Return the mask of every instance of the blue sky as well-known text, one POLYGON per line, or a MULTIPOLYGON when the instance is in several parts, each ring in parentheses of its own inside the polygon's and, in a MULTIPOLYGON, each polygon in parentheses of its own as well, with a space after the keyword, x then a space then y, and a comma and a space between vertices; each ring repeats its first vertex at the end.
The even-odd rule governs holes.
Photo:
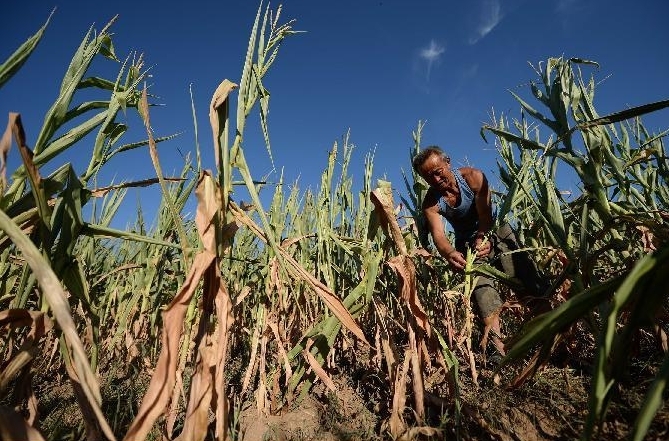
MULTIPOLYGON (((409 150, 418 120, 426 121, 422 144, 438 144, 449 152, 455 164, 468 164, 481 168, 495 185, 497 156, 492 139, 486 144, 479 135, 481 125, 489 121, 491 112, 519 116, 519 107, 508 90, 529 98, 528 81, 536 77, 528 62, 535 64, 552 56, 579 57, 599 62, 601 67, 594 72, 599 84, 594 102, 601 115, 629 107, 669 98, 669 25, 669 2, 662 0, 629 1, 613 0, 543 0, 410 1, 402 0, 321 2, 302 0, 283 1, 282 21, 295 18, 294 29, 307 32, 287 38, 264 84, 271 92, 269 126, 275 165, 289 184, 299 178, 300 189, 317 186, 330 149, 350 129, 350 141, 355 144, 351 172, 357 185, 361 180, 365 154, 375 150, 374 177, 389 179, 400 193, 404 193, 401 170, 409 170, 409 150)), ((179 171, 183 162, 181 152, 195 152, 189 86, 193 91, 205 168, 214 168, 208 121, 208 107, 213 91, 223 78, 238 81, 258 1, 143 1, 85 2, 62 0, 58 2, 10 2, 0 17, 0 60, 4 60, 44 22, 53 8, 57 8, 40 45, 21 71, 0 90, 0 116, 12 111, 21 112, 29 143, 35 141, 44 116, 55 97, 70 58, 91 23, 99 29, 116 13, 120 16, 112 28, 116 52, 121 60, 133 51, 143 52, 152 74, 150 90, 162 106, 152 109, 151 118, 157 136, 180 132, 182 136, 159 147, 164 171, 179 171)), ((147 149, 111 161, 100 181, 141 180, 154 175, 147 149)), ((260 178, 272 170, 256 117, 247 125, 245 151, 255 177, 260 178)), ((132 210, 139 194, 146 210, 151 212, 156 194, 142 189, 127 195, 132 210)), ((651 132, 669 127, 669 113, 665 110, 645 119, 651 132)), ((70 157, 80 171, 88 162, 90 146, 78 145, 70 157)), ((135 128, 126 137, 127 143, 145 137, 138 117, 129 114, 126 122, 135 128)), ((12 147, 9 167, 18 162, 18 151, 12 147)), ((118 67, 102 63, 100 72, 118 67)))

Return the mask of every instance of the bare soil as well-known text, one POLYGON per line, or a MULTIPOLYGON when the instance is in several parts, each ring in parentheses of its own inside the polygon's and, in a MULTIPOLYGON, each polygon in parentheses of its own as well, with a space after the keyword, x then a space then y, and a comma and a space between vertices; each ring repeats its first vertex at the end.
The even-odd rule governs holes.
MULTIPOLYGON (((456 412, 454 400, 450 398, 445 380, 440 373, 425 376, 425 422, 418 424, 412 409, 413 397, 408 395, 403 416, 409 427, 416 429, 402 439, 523 440, 572 440, 580 438, 587 417, 594 344, 584 332, 571 337, 569 344, 555 352, 547 364, 522 385, 514 389, 507 387, 523 368, 523 364, 504 366, 498 374, 484 366, 481 354, 475 356, 480 375, 478 385, 473 383, 470 368, 459 353, 460 412, 456 412)), ((328 368, 328 373, 335 383, 336 391, 330 391, 318 379, 306 398, 287 405, 270 416, 257 412, 253 395, 235 410, 233 440, 257 441, 358 440, 390 440, 387 427, 392 401, 390 388, 382 370, 370 366, 364 354, 354 354, 354 358, 338 358, 336 368, 328 368)), ((630 363, 621 382, 616 386, 604 422, 596 432, 595 440, 625 440, 633 426, 638 410, 664 356, 649 333, 640 333, 638 348, 630 348, 630 363)), ((64 371, 45 368, 38 361, 33 380, 33 386, 39 409, 38 427, 46 439, 84 439, 81 415, 64 371)), ((104 412, 120 439, 136 412, 149 381, 149 372, 143 369, 138 372, 125 372, 100 369, 104 412)), ((665 405, 657 414, 647 436, 647 440, 669 440, 669 410, 665 405)), ((161 439, 160 429, 156 429, 149 438, 161 439)), ((13 405, 7 401, 0 405, 13 405)))
MULTIPOLYGON (((461 362, 459 379, 461 390, 461 412, 457 416, 452 401, 444 399, 448 394, 443 377, 426 380, 426 420, 423 424, 438 430, 426 435, 418 430, 403 439, 445 439, 518 441, 571 440, 580 439, 587 416, 593 348, 586 348, 591 342, 584 341, 570 349, 562 348, 534 376, 519 387, 512 389, 508 386, 524 365, 504 366, 499 373, 483 368, 479 370, 479 385, 472 383, 469 366, 461 362)), ((338 375, 335 379, 337 392, 328 392, 323 385, 317 382, 308 398, 277 414, 267 417, 259 415, 252 403, 248 403, 242 414, 238 439, 247 441, 258 440, 302 441, 309 440, 380 440, 391 439, 385 425, 388 417, 391 397, 386 385, 375 375, 366 375, 354 369, 348 376, 338 375)), ((655 374, 663 355, 658 351, 649 335, 645 335, 627 371, 627 377, 616 387, 604 422, 597 431, 594 440, 619 440, 628 438, 647 389, 655 374)), ((669 410, 664 406, 658 413, 645 440, 669 440, 669 410)), ((407 397, 405 419, 412 422, 411 397, 407 397)), ((477 365, 483 366, 482 356, 476 355, 477 365)))

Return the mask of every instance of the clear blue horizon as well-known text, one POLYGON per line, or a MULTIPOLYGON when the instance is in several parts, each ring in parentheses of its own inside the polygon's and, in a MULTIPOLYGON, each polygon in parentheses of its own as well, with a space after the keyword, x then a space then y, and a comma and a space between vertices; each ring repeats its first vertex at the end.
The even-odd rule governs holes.
MULTIPOLYGON (((282 172, 287 185, 298 180, 299 189, 316 188, 334 141, 339 143, 348 131, 355 147, 350 172, 357 186, 363 179, 364 155, 374 151, 374 177, 390 180, 398 193, 405 194, 401 170, 408 171, 412 134, 419 120, 426 121, 421 145, 440 144, 458 165, 468 164, 482 169, 495 186, 497 153, 491 135, 485 144, 479 132, 492 113, 519 117, 519 106, 508 90, 531 100, 528 83, 537 76, 530 66, 555 56, 578 57, 598 62, 601 68, 592 70, 598 83, 595 105, 601 115, 668 98, 669 29, 666 25, 669 1, 651 0, 635 3, 618 0, 562 0, 535 2, 523 0, 487 0, 467 2, 397 0, 320 2, 285 0, 280 22, 295 18, 294 29, 306 32, 287 38, 264 84, 270 92, 269 132, 276 171, 268 179, 276 182, 282 172)), ((40 45, 20 71, 0 89, 0 115, 21 112, 29 146, 33 146, 47 111, 57 96, 60 82, 74 51, 91 25, 99 30, 116 14, 120 15, 111 28, 117 56, 122 60, 133 52, 143 53, 151 74, 149 92, 154 95, 151 119, 156 137, 180 132, 180 137, 158 146, 164 173, 178 173, 184 164, 182 153, 195 154, 195 141, 189 88, 192 87, 204 168, 214 168, 208 108, 212 93, 223 78, 238 82, 258 2, 241 1, 81 2, 66 0, 56 4, 45 2, 11 2, 0 18, 3 45, 0 56, 2 62, 45 22, 53 7, 57 7, 40 45)), ((110 161, 97 185, 147 179, 155 175, 146 147, 110 161)), ((272 170, 256 115, 247 124, 244 150, 255 178, 260 179, 272 170)), ((122 226, 134 215, 138 196, 146 213, 152 216, 158 200, 156 190, 131 190, 115 224, 122 226)), ((669 128, 669 110, 664 110, 643 118, 649 131, 657 132, 669 128)), ((80 173, 90 157, 90 142, 75 146, 66 160, 85 163, 74 168, 80 173)), ((140 119, 128 112, 127 121, 131 126, 124 143, 146 138, 140 119)), ((10 174, 19 161, 18 150, 13 145, 8 164, 10 174)), ((111 62, 97 65, 102 73, 115 72, 120 67, 111 62)), ((563 190, 577 192, 575 184, 565 181, 563 190)))

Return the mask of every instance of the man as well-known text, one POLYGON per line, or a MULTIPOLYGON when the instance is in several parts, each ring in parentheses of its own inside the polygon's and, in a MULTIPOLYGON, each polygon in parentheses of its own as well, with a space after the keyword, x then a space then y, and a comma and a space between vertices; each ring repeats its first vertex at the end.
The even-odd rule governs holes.
MULTIPOLYGON (((547 284, 540 279, 534 263, 525 252, 509 253, 519 248, 514 234, 509 225, 505 224, 493 232, 493 219, 490 189, 484 173, 479 169, 468 167, 452 170, 449 157, 437 146, 430 146, 418 153, 413 159, 413 168, 427 182, 430 187, 423 201, 422 209, 435 245, 440 255, 444 257, 455 270, 461 271, 465 268, 467 246, 476 251, 477 261, 488 261, 510 276, 517 278, 524 284, 525 290, 516 294, 523 298, 537 298, 546 294, 547 284), (442 220, 443 216, 453 227, 455 238, 454 245, 449 241, 442 220)), ((501 334, 499 313, 503 303, 491 279, 484 276, 479 276, 473 295, 486 329, 492 331, 492 342, 501 356, 505 354, 503 343, 500 339, 501 334)), ((549 307, 548 301, 544 297, 542 307, 549 307)))

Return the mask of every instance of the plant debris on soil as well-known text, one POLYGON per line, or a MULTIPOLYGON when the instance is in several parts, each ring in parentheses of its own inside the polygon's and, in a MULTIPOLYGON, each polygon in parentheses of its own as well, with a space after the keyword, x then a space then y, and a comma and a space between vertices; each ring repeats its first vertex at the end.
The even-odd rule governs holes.
MULTIPOLYGON (((461 410, 458 418, 453 402, 442 398, 449 395, 444 379, 437 377, 432 385, 426 380, 426 425, 437 430, 427 435, 414 431, 415 436, 401 439, 445 439, 518 441, 565 440, 579 439, 588 413, 588 398, 591 374, 589 370, 594 348, 579 348, 580 353, 557 354, 531 378, 519 387, 513 389, 508 386, 523 367, 516 365, 505 366, 498 372, 485 368, 480 369, 479 385, 472 383, 469 367, 464 363, 459 366, 461 410)), ((239 434, 241 440, 382 440, 391 438, 383 428, 389 412, 388 391, 376 375, 360 373, 353 380, 341 374, 335 378, 337 392, 330 392, 320 383, 316 383, 310 396, 275 415, 265 416, 259 414, 252 402, 248 402, 240 417, 239 434)), ((627 380, 619 385, 597 436, 601 440, 618 440, 627 438, 650 382, 656 372, 647 366, 661 359, 662 354, 658 352, 649 336, 645 337, 639 354, 630 363, 627 380)), ((650 440, 661 440, 669 438, 669 410, 663 407, 658 413, 646 437, 650 440)), ((405 412, 410 419, 412 408, 406 407, 405 412)))

